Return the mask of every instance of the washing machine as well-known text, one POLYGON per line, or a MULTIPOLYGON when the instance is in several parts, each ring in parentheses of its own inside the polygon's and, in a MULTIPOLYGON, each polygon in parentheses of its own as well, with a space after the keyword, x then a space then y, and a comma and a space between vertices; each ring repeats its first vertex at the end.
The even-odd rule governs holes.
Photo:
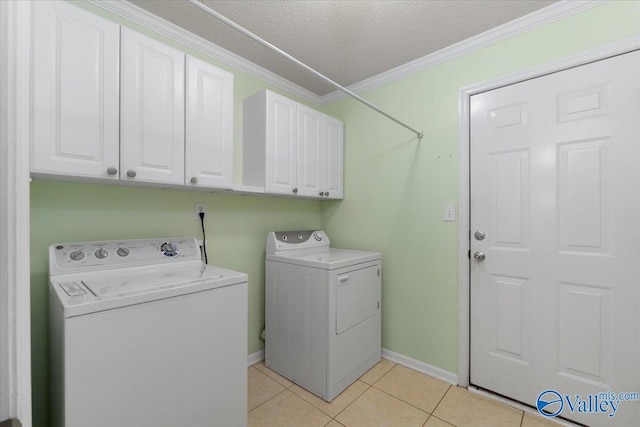
POLYGON ((265 285, 266 333, 265 364, 271 369, 325 400, 330 402, 381 359, 381 253, 330 248, 330 239, 322 230, 303 231, 269 232, 266 244, 266 281, 265 285))
POLYGON ((52 366, 52 413, 55 427, 176 427, 245 426, 247 422, 247 274, 206 265, 202 262, 198 242, 191 238, 85 242, 56 244, 49 247, 50 286, 49 290, 52 366))

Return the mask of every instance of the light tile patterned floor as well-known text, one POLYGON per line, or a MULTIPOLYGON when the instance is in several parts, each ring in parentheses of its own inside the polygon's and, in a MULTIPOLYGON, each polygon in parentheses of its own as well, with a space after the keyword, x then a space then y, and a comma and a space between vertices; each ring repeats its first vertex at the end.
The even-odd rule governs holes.
POLYGON ((330 403, 326 402, 270 370, 261 362, 249 368, 248 382, 248 423, 249 427, 383 427, 547 427, 558 427, 555 423, 508 406, 401 366, 382 358, 381 361, 330 403))

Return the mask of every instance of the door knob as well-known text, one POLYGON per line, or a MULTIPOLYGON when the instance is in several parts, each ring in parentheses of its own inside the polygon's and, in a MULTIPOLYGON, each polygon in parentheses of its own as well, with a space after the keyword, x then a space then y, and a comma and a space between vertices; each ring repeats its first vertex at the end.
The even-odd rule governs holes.
POLYGON ((479 230, 474 233, 474 235, 475 239, 479 241, 483 240, 485 237, 485 233, 483 231, 479 230))
POLYGON ((484 253, 482 252, 475 252, 474 255, 474 259, 479 262, 484 261, 486 257, 484 253))

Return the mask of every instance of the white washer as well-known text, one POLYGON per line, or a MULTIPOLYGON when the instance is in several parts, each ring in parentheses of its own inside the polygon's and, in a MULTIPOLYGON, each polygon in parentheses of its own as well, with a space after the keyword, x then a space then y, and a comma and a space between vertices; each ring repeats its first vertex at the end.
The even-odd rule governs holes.
POLYGON ((323 231, 269 232, 266 245, 266 285, 265 294, 266 316, 266 339, 265 360, 266 366, 329 402, 381 359, 381 253, 330 248, 330 240, 323 231))
POLYGON ((52 354, 52 406, 54 427, 175 427, 246 426, 247 419, 247 274, 205 265, 201 260, 199 246, 194 238, 180 238, 71 243, 53 245, 49 247, 50 291, 50 323, 52 354))

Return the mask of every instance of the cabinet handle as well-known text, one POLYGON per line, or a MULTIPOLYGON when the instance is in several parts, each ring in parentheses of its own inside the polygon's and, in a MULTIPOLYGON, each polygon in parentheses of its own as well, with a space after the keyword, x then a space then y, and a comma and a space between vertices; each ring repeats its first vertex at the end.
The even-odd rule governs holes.
POLYGON ((197 184, 198 182, 198 178, 196 177, 192 177, 190 181, 193 184, 197 184))
POLYGON ((118 169, 114 167, 108 167, 107 170, 107 174, 112 176, 117 174, 118 173, 118 169))
POLYGON ((298 193, 298 189, 296 188, 295 188, 292 190, 294 194, 297 194, 298 193))
POLYGON ((343 285, 347 283, 349 279, 349 276, 343 276, 338 279, 338 283, 339 285, 343 285))
POLYGON ((136 171, 132 169, 129 169, 127 172, 127 176, 131 178, 135 177, 136 175, 136 171))

